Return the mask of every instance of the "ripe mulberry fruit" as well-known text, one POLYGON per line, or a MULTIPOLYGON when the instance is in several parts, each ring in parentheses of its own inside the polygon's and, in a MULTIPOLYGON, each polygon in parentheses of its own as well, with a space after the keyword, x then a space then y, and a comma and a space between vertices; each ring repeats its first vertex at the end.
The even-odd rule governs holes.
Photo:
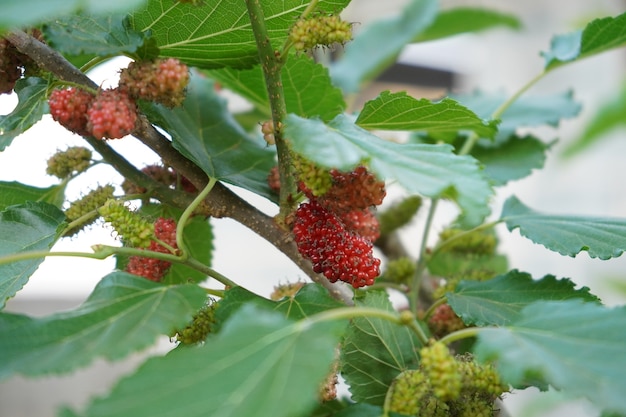
POLYGON ((378 220, 370 208, 365 209, 360 209, 354 210, 341 214, 340 217, 347 229, 365 238, 371 242, 375 242, 380 235, 380 229, 378 220))
POLYGON ((94 99, 93 94, 78 88, 70 87, 65 89, 56 89, 51 93, 48 101, 51 115, 53 119, 71 132, 84 136, 92 136, 86 126, 88 125, 87 113, 94 99))
MULTIPOLYGON (((144 277, 152 281, 160 282, 171 266, 171 262, 154 258, 139 256, 131 256, 125 270, 132 274, 144 277)), ((171 253, 170 249, 163 246, 159 242, 163 242, 172 248, 177 250, 176 237, 176 220, 160 217, 153 224, 154 237, 159 241, 151 240, 149 244, 148 250, 155 252, 166 253, 171 253)))
POLYGON ((331 283, 339 280, 350 283, 355 289, 372 284, 380 272, 380 260, 373 257, 373 246, 370 241, 348 230, 337 216, 323 207, 317 201, 313 200, 299 206, 296 213, 293 231, 296 244, 300 253, 312 262, 314 271, 323 274, 331 283))
POLYGON ((137 112, 135 102, 124 92, 117 89, 102 90, 96 97, 87 111, 87 119, 88 117, 87 129, 94 138, 101 139, 105 138, 112 139, 121 138, 131 133, 134 129, 137 118, 137 112))
POLYGON ((167 58, 148 61, 136 61, 129 64, 129 66, 121 71, 119 84, 121 89, 127 91, 130 96, 136 99, 141 99, 160 103, 168 107, 173 107, 181 105, 185 97, 185 91, 189 81, 189 71, 187 66, 174 58, 167 58))

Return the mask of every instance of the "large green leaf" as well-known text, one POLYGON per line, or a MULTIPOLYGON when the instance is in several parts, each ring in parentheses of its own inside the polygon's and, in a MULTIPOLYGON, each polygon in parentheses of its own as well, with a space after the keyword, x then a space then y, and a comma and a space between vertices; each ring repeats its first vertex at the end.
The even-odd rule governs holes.
POLYGON ((469 156, 460 156, 453 153, 453 149, 450 145, 403 144, 383 140, 352 123, 348 117, 341 115, 326 125, 318 120, 304 119, 290 113, 285 120, 285 135, 290 140, 294 150, 322 166, 344 170, 349 170, 358 164, 365 162, 372 171, 385 180, 395 180, 411 194, 421 194, 432 198, 449 197, 457 201, 463 212, 462 221, 468 225, 478 225, 489 212, 488 203, 492 191, 476 160, 469 156))
MULTIPOLYGON (((304 117, 319 117, 324 120, 330 120, 342 112, 345 106, 342 92, 331 84, 327 68, 304 55, 290 55, 281 71, 286 106, 288 112, 297 114, 304 117)), ((270 106, 263 73, 259 65, 250 69, 238 70, 230 68, 225 68, 208 71, 209 75, 228 88, 234 91, 247 99, 258 108, 266 112, 266 119, 271 116, 270 106)))
POLYGON ((356 92, 366 82, 373 79, 394 62, 404 46, 409 43, 423 31, 431 25, 437 13, 437 2, 433 0, 413 0, 396 16, 366 25, 356 36, 354 40, 346 45, 344 53, 340 59, 330 67, 330 72, 335 84, 347 92, 356 92))
POLYGON ((18 103, 14 110, 9 114, 0 116, 0 151, 2 151, 12 143, 13 139, 31 127, 42 118, 43 114, 48 110, 46 95, 48 84, 45 80, 35 77, 26 78, 18 80, 14 89, 18 97, 18 103))
POLYGON ((541 378, 554 387, 573 395, 586 397, 602 409, 626 414, 626 398, 623 393, 626 382, 626 334, 623 330, 626 326, 626 307, 610 309, 595 303, 585 303, 579 300, 539 301, 524 308, 518 318, 506 327, 480 329, 478 335, 478 342, 475 351, 479 360, 494 359, 504 380, 517 387, 530 379, 541 378))
MULTIPOLYGON (((131 19, 133 27, 139 31, 149 31, 159 47, 161 55, 177 58, 191 65, 202 68, 218 68, 223 67, 244 68, 249 67, 258 62, 258 51, 251 27, 245 1, 231 0, 203 1, 198 6, 172 0, 151 0, 145 8, 133 14, 131 19)), ((308 5, 308 1, 303 0, 263 1, 263 9, 270 42, 278 49, 287 36, 291 26, 308 5)), ((320 0, 316 10, 338 13, 348 4, 350 0, 320 0)))
POLYGON ((0 352, 3 359, 0 365, 0 376, 7 376, 13 373, 28 375, 40 375, 50 373, 66 372, 87 364, 97 357, 103 357, 110 360, 119 359, 133 352, 150 346, 158 335, 168 334, 175 328, 186 325, 192 319, 192 314, 202 306, 206 299, 204 290, 194 285, 164 286, 124 272, 115 272, 104 277, 84 304, 72 311, 54 314, 43 318, 32 318, 23 315, 0 313, 0 352))
POLYGON ((217 335, 198 348, 178 349, 166 356, 149 359, 136 373, 120 381, 108 397, 95 400, 83 415, 91 417, 103 416, 166 417, 180 416, 193 417, 207 416, 236 417, 287 417, 305 415, 316 406, 319 386, 330 370, 344 322, 330 322, 314 323, 307 321, 291 322, 279 314, 248 305, 236 312, 217 335), (146 400, 145 393, 151 394, 146 400))
POLYGON ((192 73, 186 99, 182 106, 172 109, 152 104, 143 106, 153 122, 164 128, 172 137, 174 147, 195 163, 210 176, 247 189, 271 199, 275 198, 267 183, 267 176, 274 163, 275 152, 266 146, 263 140, 254 141, 236 121, 228 109, 225 100, 215 93, 212 81, 197 73, 192 73))
MULTIPOLYGON (((559 125, 561 119, 574 117, 581 111, 581 105, 574 100, 572 91, 568 92, 537 96, 523 96, 519 98, 508 107, 500 117, 501 121, 498 127, 498 139, 507 140, 519 127, 534 127, 546 125, 555 127, 559 125)), ((449 96, 473 111, 480 117, 486 120, 492 118, 494 113, 508 98, 504 92, 489 93, 479 90, 467 94, 453 94, 449 96)))
POLYGON ((455 138, 459 131, 473 131, 482 137, 493 137, 497 131, 496 123, 487 123, 470 110, 451 99, 447 98, 437 102, 433 102, 427 99, 415 99, 404 92, 392 93, 386 90, 376 98, 365 103, 356 121, 357 126, 367 129, 417 131, 424 131, 433 137, 445 136, 455 138))
POLYGON ((539 169, 543 167, 546 159, 546 151, 551 147, 535 137, 530 135, 523 137, 512 135, 505 141, 501 141, 495 146, 481 146, 482 144, 475 146, 471 154, 484 165, 484 174, 491 179, 494 185, 503 185, 510 181, 523 178, 531 174, 533 169, 539 169))
POLYGON ((258 306, 263 308, 277 311, 283 313, 285 317, 294 320, 299 320, 317 313, 342 306, 344 305, 329 295, 327 290, 318 284, 311 283, 305 285, 292 297, 287 297, 277 301, 270 300, 255 294, 242 287, 236 287, 228 290, 220 302, 219 307, 216 311, 216 317, 219 323, 225 322, 238 310, 249 303, 253 303, 258 306))
MULTIPOLYGON (((375 405, 382 405, 388 389, 394 378, 404 370, 416 368, 419 358, 417 352, 420 344, 414 333, 405 326, 395 324, 381 318, 369 317, 354 318, 347 331, 342 346, 340 363, 343 376, 348 384, 353 400, 359 402, 364 402, 375 405)), ((386 293, 379 291, 370 291, 361 299, 356 300, 356 305, 374 308, 389 311, 394 311, 386 293)))
POLYGON ((44 188, 36 187, 13 181, 9 182, 0 181, 0 210, 4 210, 8 206, 20 204, 30 201, 39 201, 49 203, 60 208, 64 201, 65 184, 54 185, 49 187, 44 188))
POLYGON ((147 0, 110 0, 106 1, 96 0, 3 0, 2 5, 2 13, 0 13, 0 30, 18 27, 31 27, 46 21, 71 14, 81 11, 97 14, 107 14, 119 12, 120 13, 129 11, 144 4, 147 0))
POLYGON ((488 281, 479 282, 473 281, 463 281, 458 284, 453 291, 446 295, 449 304, 465 323, 480 326, 494 325, 499 326, 509 325, 520 318, 522 309, 536 301, 558 301, 572 299, 578 299, 588 302, 599 302, 598 298, 589 292, 589 288, 585 287, 575 290, 575 283, 567 279, 557 279, 551 275, 547 275, 538 280, 534 280, 530 274, 514 270, 504 274, 500 275, 488 281))
POLYGON ((531 240, 563 255, 574 256, 585 250, 592 258, 608 259, 620 256, 626 248, 626 219, 544 214, 534 211, 521 203, 516 197, 512 196, 505 202, 501 216, 510 231, 519 228, 520 234, 531 240))
POLYGON ((557 36, 552 39, 550 51, 543 53, 545 60, 545 66, 547 70, 552 69, 567 63, 575 61, 616 48, 626 45, 626 13, 613 17, 607 17, 594 20, 587 25, 584 30, 557 36))
POLYGON ((421 42, 435 40, 463 33, 476 32, 500 26, 507 27, 513 29, 521 29, 521 23, 517 17, 492 10, 480 8, 462 7, 441 11, 430 26, 413 39, 413 42, 421 42))
POLYGON ((10 262, 11 255, 17 255, 23 252, 38 251, 44 251, 50 249, 56 240, 65 223, 65 215, 57 207, 41 202, 27 202, 21 205, 11 206, 0 212, 0 259, 5 258, 0 264, 0 309, 4 308, 6 300, 14 295, 25 285, 29 278, 42 262, 43 258, 25 260, 17 262, 10 262))
POLYGON ((95 54, 101 56, 117 55, 124 53, 134 53, 144 44, 145 34, 132 29, 126 18, 122 15, 91 15, 77 14, 61 19, 57 19, 45 25, 44 30, 47 40, 57 51, 70 55, 95 54))
POLYGON ((580 136, 574 139, 572 142, 568 143, 564 151, 564 155, 569 157, 579 153, 596 143, 608 133, 618 128, 624 128, 626 125, 626 119, 624 116, 626 113, 626 82, 619 92, 618 92, 605 103, 599 106, 594 112, 595 113, 590 122, 588 122, 580 136))

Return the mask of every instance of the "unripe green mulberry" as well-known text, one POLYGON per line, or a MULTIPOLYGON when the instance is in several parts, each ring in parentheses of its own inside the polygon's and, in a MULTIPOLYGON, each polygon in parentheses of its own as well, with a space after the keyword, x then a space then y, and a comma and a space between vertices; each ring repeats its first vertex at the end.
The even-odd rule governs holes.
POLYGON ((333 183, 331 175, 329 170, 318 166, 312 162, 300 156, 294 155, 293 160, 294 169, 298 179, 300 188, 308 197, 317 197, 323 195, 332 187, 333 183))
POLYGON ((420 408, 420 401, 430 390, 430 385, 423 373, 418 370, 406 370, 397 376, 390 388, 391 392, 389 407, 390 411, 409 416, 413 416, 417 415, 420 408))
POLYGON ((175 336, 177 341, 183 344, 196 344, 204 341, 216 322, 215 315, 215 308, 217 307, 217 303, 211 302, 200 309, 193 317, 192 322, 183 329, 175 331, 175 336))
POLYGON ((494 417, 493 403, 494 401, 482 395, 476 393, 461 397, 462 399, 454 402, 451 406, 453 413, 452 415, 460 417, 494 417))
POLYGON ((421 363, 421 368, 428 379, 432 387, 434 395, 443 401, 454 400, 460 396, 462 385, 462 377, 460 373, 458 364, 446 345, 440 342, 432 342, 427 346, 423 347, 420 351, 421 363))
POLYGON ((298 20, 292 27, 289 34, 289 38, 297 52, 307 51, 319 46, 330 46, 334 44, 344 44, 352 39, 352 24, 344 21, 337 15, 319 15, 311 18, 298 20))
POLYGON ((492 231, 479 231, 467 232, 460 229, 444 229, 439 236, 441 242, 444 243, 449 239, 453 239, 443 245, 442 250, 451 252, 462 253, 468 253, 490 255, 494 254, 497 244, 497 240, 492 231))
POLYGON ((70 223, 82 218, 81 222, 65 232, 65 236, 71 236, 77 233, 93 222, 98 218, 98 214, 97 210, 106 203, 106 201, 113 198, 114 188, 112 185, 106 185, 104 186, 99 186, 80 199, 70 203, 69 207, 65 212, 66 218, 70 223))
POLYGON ((91 162, 92 154, 91 150, 83 147, 76 146, 74 147, 70 147, 64 151, 59 151, 50 158, 48 159, 46 173, 57 177, 63 179, 70 177, 72 174, 84 172, 89 166, 91 162))
POLYGON ((408 224, 415 215, 421 206, 422 200, 420 196, 410 196, 391 206, 378 214, 380 229, 382 235, 388 234, 408 224))
POLYGON ((98 211, 105 221, 110 223, 126 245, 134 247, 143 248, 149 247, 154 233, 154 224, 131 210, 121 201, 113 199, 109 199, 98 211))
POLYGON ((498 397, 509 390, 508 385, 503 383, 492 364, 480 364, 475 361, 470 353, 463 356, 457 357, 459 366, 459 372, 461 373, 463 382, 463 389, 468 391, 482 394, 490 398, 492 403, 498 397))
POLYGON ((381 277, 383 280, 399 283, 408 283, 415 273, 416 269, 416 265, 415 261, 408 257, 402 257, 389 261, 381 277))

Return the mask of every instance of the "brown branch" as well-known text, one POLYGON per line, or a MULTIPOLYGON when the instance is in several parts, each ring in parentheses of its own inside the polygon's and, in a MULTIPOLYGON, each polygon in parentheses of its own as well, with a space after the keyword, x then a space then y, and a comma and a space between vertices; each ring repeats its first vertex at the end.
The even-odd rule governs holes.
MULTIPOLYGON (((348 304, 352 304, 352 292, 346 285, 329 283, 326 279, 313 271, 310 263, 302 258, 289 234, 279 227, 272 218, 261 212, 220 183, 217 183, 205 201, 209 214, 214 217, 229 217, 241 223, 274 245, 305 272, 312 280, 326 287, 334 297, 348 304)), ((97 89, 97 85, 56 51, 22 31, 17 30, 4 35, 20 52, 29 56, 41 68, 54 74, 58 79, 97 89)), ((198 189, 202 189, 208 182, 206 174, 192 162, 174 149, 170 141, 154 128, 146 117, 142 114, 133 135, 159 155, 165 163, 190 180, 198 189)), ((124 176, 128 175, 137 178, 142 174, 118 154, 105 142, 90 138, 85 139, 115 168, 124 176)), ((168 202, 176 203, 176 199, 169 202, 173 195, 164 193, 165 190, 157 189, 168 202)))

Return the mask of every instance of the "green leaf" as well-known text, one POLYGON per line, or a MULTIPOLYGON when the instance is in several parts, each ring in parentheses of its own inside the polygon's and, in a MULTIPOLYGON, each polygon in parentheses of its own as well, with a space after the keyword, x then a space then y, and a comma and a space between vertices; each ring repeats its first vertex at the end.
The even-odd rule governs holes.
POLYGON ((583 30, 568 34, 555 36, 552 40, 550 51, 543 53, 545 60, 545 66, 546 70, 550 70, 567 63, 577 61, 593 55, 626 45, 626 13, 613 17, 607 17, 595 20, 589 23, 583 30))
POLYGON ((142 106, 153 122, 164 128, 172 137, 174 147, 200 167, 207 175, 244 188, 273 200, 275 196, 267 184, 267 176, 274 163, 275 152, 266 146, 265 142, 261 140, 254 141, 237 122, 227 108, 226 101, 215 93, 212 81, 197 73, 193 73, 189 85, 186 98, 182 106, 172 109, 157 104, 146 104, 142 106))
POLYGON ((437 16, 435 20, 428 28, 413 39, 413 42, 422 42, 434 40, 470 32, 476 32, 500 26, 507 27, 511 29, 520 29, 522 26, 520 21, 516 16, 482 8, 460 7, 455 9, 441 11, 437 16))
POLYGON ((623 388, 626 384, 626 357, 625 353, 626 333, 622 331, 626 326, 626 307, 610 309, 595 303, 585 303, 579 300, 561 301, 539 301, 524 308, 518 319, 506 327, 480 329, 475 353, 480 360, 495 359, 498 369, 504 380, 516 386, 531 378, 541 377, 552 386, 569 394, 586 397, 602 409, 624 413, 626 409, 626 398, 623 394, 623 388))
MULTIPOLYGON (((149 31, 156 41, 162 56, 177 58, 192 66, 209 69, 222 67, 243 68, 250 67, 258 62, 258 51, 251 27, 248 13, 245 2, 233 0, 204 1, 198 6, 171 0, 151 0, 143 10, 138 11, 131 16, 132 26, 139 31, 149 31)), ((306 8, 309 2, 304 0, 285 0, 280 2, 272 1, 263 2, 265 21, 271 42, 277 50, 288 36, 289 28, 306 8)), ((348 4, 350 0, 320 0, 315 10, 338 13, 348 4)))
POLYGON ((626 219, 593 217, 568 215, 554 215, 537 213, 524 205, 513 195, 505 202, 501 216, 510 231, 519 228, 520 234, 550 250, 573 257, 582 251, 587 251, 591 258, 609 259, 620 256, 626 248, 626 219))
POLYGON ((45 251, 50 249, 57 239, 58 235, 65 223, 65 214, 57 208, 44 202, 26 202, 25 204, 7 207, 0 214, 0 259, 5 258, 0 264, 0 309, 4 308, 7 299, 14 296, 25 284, 41 263, 44 258, 31 259, 15 262, 10 261, 12 255, 17 255, 24 252, 39 251, 45 251))
POLYGON ((447 252, 436 252, 428 261, 427 265, 430 272, 435 275, 448 278, 454 278, 472 273, 476 273, 480 271, 481 275, 486 277, 493 276, 506 272, 508 268, 508 261, 506 256, 497 254, 491 255, 484 255, 472 253, 465 253, 447 252))
POLYGON ((471 154, 484 165, 484 174, 491 179, 493 184, 497 186, 503 185, 510 181, 521 179, 531 174, 533 169, 539 169, 543 167, 546 159, 546 151, 551 147, 535 137, 528 135, 524 137, 520 137, 513 135, 508 140, 499 143, 495 146, 475 146, 471 154))
MULTIPOLYGON (((332 85, 327 68, 304 55, 290 55, 281 71, 286 106, 288 112, 297 114, 303 117, 319 117, 324 120, 330 120, 342 112, 346 106, 341 91, 332 85)), ((251 69, 239 70, 228 68, 208 71, 208 74, 226 87, 247 99, 254 105, 265 112, 267 119, 271 116, 269 101, 262 71, 258 65, 251 69)))
POLYGON ((626 119, 624 116, 626 113, 626 82, 623 87, 617 94, 604 104, 600 105, 580 136, 569 143, 567 145, 564 151, 564 156, 569 157, 578 154, 592 145, 600 141, 608 133, 618 128, 624 128, 626 125, 626 119))
POLYGON ((165 356, 150 359, 134 374, 120 381, 108 397, 95 400, 84 414, 89 417, 142 416, 163 417, 167 416, 282 417, 305 415, 315 408, 319 386, 327 375, 335 356, 335 350, 345 322, 290 322, 279 314, 247 305, 242 308, 225 324, 220 333, 198 348, 178 349, 165 356), (150 399, 146 401, 146 392, 150 392, 150 399))
POLYGON ((432 24, 437 13, 437 2, 433 0, 413 0, 396 16, 375 22, 363 28, 357 35, 354 40, 346 45, 344 53, 340 59, 330 67, 331 76, 335 84, 348 93, 357 92, 364 83, 373 79, 394 62, 404 46, 409 43, 432 24))
POLYGON ((45 25, 43 29, 47 40, 55 49, 62 53, 76 56, 84 54, 94 54, 100 56, 111 56, 126 53, 134 53, 143 45, 146 39, 145 34, 132 29, 127 19, 122 15, 94 15, 76 14, 61 19, 57 19, 45 25))
POLYGON ((327 290, 317 284, 310 283, 305 285, 298 291, 294 297, 287 297, 277 301, 270 300, 255 294, 242 287, 236 287, 226 291, 224 297, 220 302, 220 307, 216 311, 216 318, 219 323, 223 323, 242 307, 248 304, 253 304, 264 309, 273 310, 283 313, 286 318, 293 320, 298 320, 303 319, 317 313, 325 311, 334 308, 343 307, 342 303, 336 300, 329 295, 327 290))
POLYGON ((322 166, 344 170, 350 170, 360 163, 364 163, 381 178, 387 180, 395 180, 411 194, 420 194, 433 198, 444 197, 456 200, 463 211, 462 221, 469 225, 478 225, 489 212, 488 201, 493 193, 474 157, 454 155, 452 146, 446 145, 416 144, 403 144, 386 141, 353 124, 346 116, 340 115, 327 125, 318 120, 303 119, 290 113, 285 120, 285 134, 289 139, 294 150, 322 166))
POLYGON ((31 27, 43 22, 82 11, 87 13, 98 14, 123 13, 134 9, 144 4, 147 0, 110 0, 105 2, 98 0, 3 0, 2 7, 2 12, 0 15, 0 30, 18 27, 31 27))
POLYGON ((403 92, 393 93, 386 91, 380 94, 377 98, 366 102, 355 123, 363 128, 371 130, 377 129, 384 130, 426 131, 431 136, 437 137, 442 135, 446 137, 456 137, 458 131, 468 130, 473 131, 482 137, 493 137, 497 131, 496 123, 486 123, 470 110, 451 99, 446 98, 438 102, 433 102, 427 99, 416 99, 403 92))
MULTIPOLYGON (((415 334, 405 326, 395 324, 381 318, 365 317, 354 318, 352 324, 347 330, 341 350, 340 367, 343 376, 348 384, 353 400, 357 402, 364 402, 375 405, 382 405, 389 387, 393 379, 404 370, 416 368, 419 360, 417 352, 420 346, 415 334)), ((370 291, 365 294, 364 299, 356 299, 356 305, 375 308, 388 311, 395 311, 386 293, 381 291, 370 291)))
POLYGON ((102 279, 86 302, 76 309, 42 318, 32 318, 23 315, 0 313, 0 350, 3 360, 0 366, 0 377, 16 373, 33 376, 51 373, 67 372, 87 364, 97 357, 113 360, 122 358, 133 352, 150 346, 158 335, 167 334, 175 328, 186 325, 191 319, 194 312, 202 306, 206 298, 204 290, 194 285, 164 286, 124 272, 113 272, 102 279))
POLYGON ((65 184, 54 185, 49 187, 43 188, 36 187, 16 182, 8 182, 0 181, 0 210, 4 210, 8 206, 20 204, 30 201, 46 202, 60 208, 64 201, 65 184))
MULTIPOLYGON (((507 140, 519 127, 534 127, 546 125, 557 127, 561 119, 575 117, 580 111, 582 106, 574 100, 572 90, 567 92, 538 96, 523 96, 519 98, 508 107, 501 116, 501 121, 498 127, 498 139, 507 140)), ((494 113, 508 98, 505 93, 487 93, 479 90, 469 94, 453 94, 449 96, 473 111, 480 117, 484 119, 490 119, 494 113)))
POLYGON ((46 94, 48 85, 47 81, 40 78, 32 77, 22 79, 18 80, 14 89, 18 97, 18 103, 14 110, 9 114, 0 116, 0 151, 2 151, 11 144, 14 138, 27 130, 40 120, 48 108, 46 94))
POLYGON ((513 270, 487 281, 478 282, 474 281, 461 281, 454 290, 446 295, 449 304, 452 308, 463 320, 467 325, 486 326, 490 325, 505 326, 517 321, 521 316, 521 311, 527 306, 537 301, 559 301, 573 299, 577 299, 587 302, 599 302, 598 298, 589 292, 589 288, 585 287, 575 289, 576 284, 568 279, 557 279, 552 275, 547 275, 538 280, 534 280, 530 274, 513 270))

